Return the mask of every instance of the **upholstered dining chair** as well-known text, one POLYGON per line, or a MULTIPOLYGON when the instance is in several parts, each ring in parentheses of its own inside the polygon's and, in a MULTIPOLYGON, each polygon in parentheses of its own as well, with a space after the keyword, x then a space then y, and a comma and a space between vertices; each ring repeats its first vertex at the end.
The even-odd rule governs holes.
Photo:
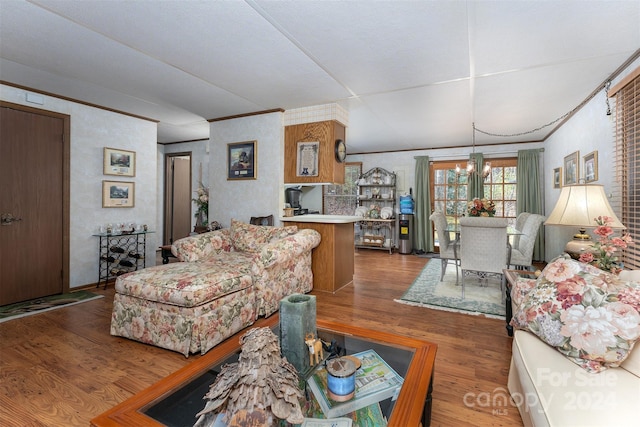
POLYGON ((449 231, 447 231, 447 225, 446 216, 440 212, 435 212, 428 218, 433 222, 439 243, 441 264, 441 276, 440 281, 442 281, 446 271, 447 266, 452 260, 456 269, 456 284, 459 284, 459 275, 458 271, 459 261, 457 255, 457 242, 451 241, 449 231))
POLYGON ((504 278, 502 270, 506 268, 508 262, 507 257, 508 253, 507 228, 508 222, 506 218, 484 217, 462 217, 460 221, 460 258, 462 297, 464 299, 465 285, 465 276, 474 275, 485 281, 490 277, 497 277, 500 281, 502 291, 504 286, 504 278))
MULTIPOLYGON (((523 212, 519 214, 518 214, 516 218, 515 229, 519 231, 523 230, 525 222, 531 214, 531 213, 527 212, 523 212)), ((516 248, 519 244, 519 235, 514 235, 513 237, 512 246, 516 248)))
POLYGON ((521 228, 515 227, 522 233, 514 243, 510 254, 509 265, 518 268, 527 269, 531 269, 532 265, 532 260, 534 248, 539 230, 541 225, 545 219, 544 216, 537 214, 529 214, 524 224, 521 228))

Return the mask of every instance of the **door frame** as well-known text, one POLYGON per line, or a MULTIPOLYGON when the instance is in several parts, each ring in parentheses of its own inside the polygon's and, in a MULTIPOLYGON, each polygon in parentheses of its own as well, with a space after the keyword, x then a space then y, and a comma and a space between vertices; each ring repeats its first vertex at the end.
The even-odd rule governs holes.
MULTIPOLYGON (((190 165, 189 170, 189 181, 190 187, 189 194, 192 194, 193 160, 193 155, 192 151, 186 151, 182 152, 164 153, 164 178, 163 211, 163 245, 167 238, 169 226, 168 214, 171 208, 169 205, 169 191, 168 189, 170 177, 172 180, 171 173, 169 169, 172 157, 189 157, 189 161, 190 165)), ((173 221, 173 211, 171 220, 173 221)), ((189 227, 191 229, 191 222, 189 227)), ((173 192, 171 192, 172 196, 173 192)))
POLYGON ((63 293, 69 292, 70 288, 70 120, 71 116, 66 114, 51 111, 32 107, 0 100, 0 107, 4 107, 20 111, 57 118, 63 120, 63 147, 62 172, 63 186, 62 191, 63 195, 62 206, 63 211, 62 224, 62 283, 63 293))

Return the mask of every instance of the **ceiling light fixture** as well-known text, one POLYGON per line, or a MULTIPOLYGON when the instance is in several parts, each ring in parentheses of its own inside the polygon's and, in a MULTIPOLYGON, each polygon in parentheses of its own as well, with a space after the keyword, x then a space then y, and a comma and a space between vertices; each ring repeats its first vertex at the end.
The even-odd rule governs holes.
MULTIPOLYGON (((491 163, 486 161, 482 171, 477 171, 477 167, 475 157, 472 156, 468 161, 466 170, 468 175, 475 173, 481 174, 482 178, 485 179, 488 177, 491 172, 491 163)), ((476 132, 475 121, 472 124, 473 131, 472 138, 472 153, 475 154, 475 138, 476 132)), ((456 167, 456 173, 459 173, 459 164, 456 167)))

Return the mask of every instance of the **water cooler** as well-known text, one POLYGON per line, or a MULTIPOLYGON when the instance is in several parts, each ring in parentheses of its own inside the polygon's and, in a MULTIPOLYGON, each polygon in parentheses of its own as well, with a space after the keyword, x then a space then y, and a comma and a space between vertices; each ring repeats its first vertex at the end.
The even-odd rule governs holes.
POLYGON ((399 254, 411 254, 413 250, 413 240, 414 202, 411 195, 400 197, 399 235, 399 254))

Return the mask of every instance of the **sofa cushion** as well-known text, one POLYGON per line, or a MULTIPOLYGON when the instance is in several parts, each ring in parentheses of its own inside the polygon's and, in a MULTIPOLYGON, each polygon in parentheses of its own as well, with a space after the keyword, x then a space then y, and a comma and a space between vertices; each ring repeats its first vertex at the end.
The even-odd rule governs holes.
POLYGON ((554 347, 578 365, 591 372, 599 372, 609 367, 617 367, 626 359, 640 335, 640 283, 620 281, 616 276, 587 264, 563 257, 559 257, 547 265, 538 279, 535 286, 525 297, 513 318, 512 323, 514 327, 531 331, 545 342, 554 347))
POLYGON ((251 263, 251 255, 239 252, 230 252, 211 256, 207 260, 196 263, 189 263, 181 262, 151 267, 126 274, 118 277, 116 281, 116 293, 133 296, 147 300, 187 307, 193 307, 252 286, 251 263), (211 268, 206 267, 211 264, 211 268))
POLYGON ((250 253, 258 253, 264 245, 274 240, 283 238, 297 232, 297 226, 276 227, 270 226, 259 226, 245 223, 232 219, 230 230, 231 238, 235 250, 250 253))
POLYGON ((512 287, 511 292, 511 296, 513 307, 517 308, 522 304, 527 294, 535 287, 537 283, 537 279, 533 278, 519 276, 516 280, 512 287))
POLYGON ((515 331, 512 346, 512 358, 508 386, 514 401, 519 409, 525 426, 573 426, 577 427, 598 426, 637 426, 640 403, 640 379, 629 372, 619 368, 609 369, 598 374, 591 374, 578 367, 535 336, 525 331, 515 331))

